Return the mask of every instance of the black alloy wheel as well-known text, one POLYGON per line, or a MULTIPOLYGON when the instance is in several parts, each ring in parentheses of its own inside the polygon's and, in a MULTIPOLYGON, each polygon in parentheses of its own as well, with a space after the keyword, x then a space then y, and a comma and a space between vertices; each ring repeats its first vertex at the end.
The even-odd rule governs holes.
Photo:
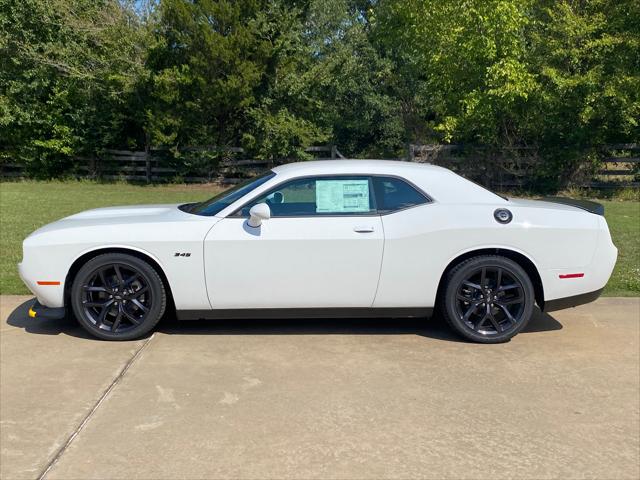
POLYGON ((448 274, 443 311, 448 322, 458 333, 471 340, 483 343, 497 343, 507 341, 519 332, 531 318, 535 301, 533 286, 526 272, 513 260, 504 257, 487 255, 472 258, 459 264, 448 274))
POLYGON ((74 312, 81 325, 93 335, 103 339, 120 340, 128 340, 142 336, 155 326, 164 312, 166 304, 166 293, 161 279, 155 270, 146 262, 136 257, 124 254, 104 254, 91 259, 79 271, 72 286, 71 299, 74 312))

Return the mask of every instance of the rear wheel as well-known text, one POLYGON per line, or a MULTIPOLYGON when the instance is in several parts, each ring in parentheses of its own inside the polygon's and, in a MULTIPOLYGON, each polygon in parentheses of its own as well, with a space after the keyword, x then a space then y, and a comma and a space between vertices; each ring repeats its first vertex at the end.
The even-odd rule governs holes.
POLYGON ((87 262, 79 271, 73 283, 71 293, 71 302, 76 318, 85 329, 98 338, 110 340, 129 340, 137 338, 147 333, 154 328, 164 313, 166 305, 166 292, 162 281, 155 269, 145 261, 130 255, 115 253, 98 255, 87 262))
POLYGON ((533 285, 529 277, 522 267, 512 260, 502 256, 485 255, 472 258, 462 262, 453 268, 447 275, 441 307, 444 317, 455 331, 468 339, 482 343, 498 343, 508 341, 525 327, 532 315, 535 301, 533 285))

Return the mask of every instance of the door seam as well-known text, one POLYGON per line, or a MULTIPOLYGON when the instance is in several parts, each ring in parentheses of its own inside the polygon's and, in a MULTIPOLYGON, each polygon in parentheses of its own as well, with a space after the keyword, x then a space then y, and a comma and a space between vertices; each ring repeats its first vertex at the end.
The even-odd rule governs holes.
POLYGON ((380 260, 379 274, 373 299, 370 305, 371 309, 375 305, 375 301, 376 301, 381 279, 382 270, 384 262, 384 256, 386 244, 386 236, 384 226, 384 222, 381 215, 379 216, 380 220, 380 224, 382 229, 383 240, 382 249, 380 260))

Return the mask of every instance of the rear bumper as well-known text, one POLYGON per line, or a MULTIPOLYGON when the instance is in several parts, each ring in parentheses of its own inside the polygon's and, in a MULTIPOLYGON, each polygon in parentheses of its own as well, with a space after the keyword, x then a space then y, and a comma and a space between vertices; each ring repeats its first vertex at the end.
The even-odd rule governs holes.
POLYGON ((574 307, 595 301, 601 294, 605 287, 591 292, 547 301, 544 302, 543 312, 550 312, 574 307))
POLYGON ((611 276, 616 263, 618 252, 611 239, 604 217, 597 217, 602 225, 591 260, 586 265, 570 265, 541 271, 540 275, 543 282, 545 305, 551 305, 554 310, 565 308, 595 300, 606 285, 611 276), (564 305, 568 307, 553 307, 553 305, 564 305))
POLYGON ((28 312, 30 317, 38 319, 58 320, 63 319, 66 315, 66 309, 63 307, 53 308, 44 306, 36 300, 28 312))

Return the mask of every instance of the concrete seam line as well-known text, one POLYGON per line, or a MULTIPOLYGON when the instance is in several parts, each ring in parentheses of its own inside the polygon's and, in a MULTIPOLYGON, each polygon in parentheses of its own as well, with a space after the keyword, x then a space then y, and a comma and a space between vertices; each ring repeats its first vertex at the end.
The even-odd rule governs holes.
POLYGON ((89 421, 97 410, 124 376, 128 370, 155 336, 155 331, 138 349, 126 363, 117 376, 116 376, 91 409, 52 458, 45 467, 42 472, 37 478, 43 480, 49 472, 58 461, 81 431, 89 421))

